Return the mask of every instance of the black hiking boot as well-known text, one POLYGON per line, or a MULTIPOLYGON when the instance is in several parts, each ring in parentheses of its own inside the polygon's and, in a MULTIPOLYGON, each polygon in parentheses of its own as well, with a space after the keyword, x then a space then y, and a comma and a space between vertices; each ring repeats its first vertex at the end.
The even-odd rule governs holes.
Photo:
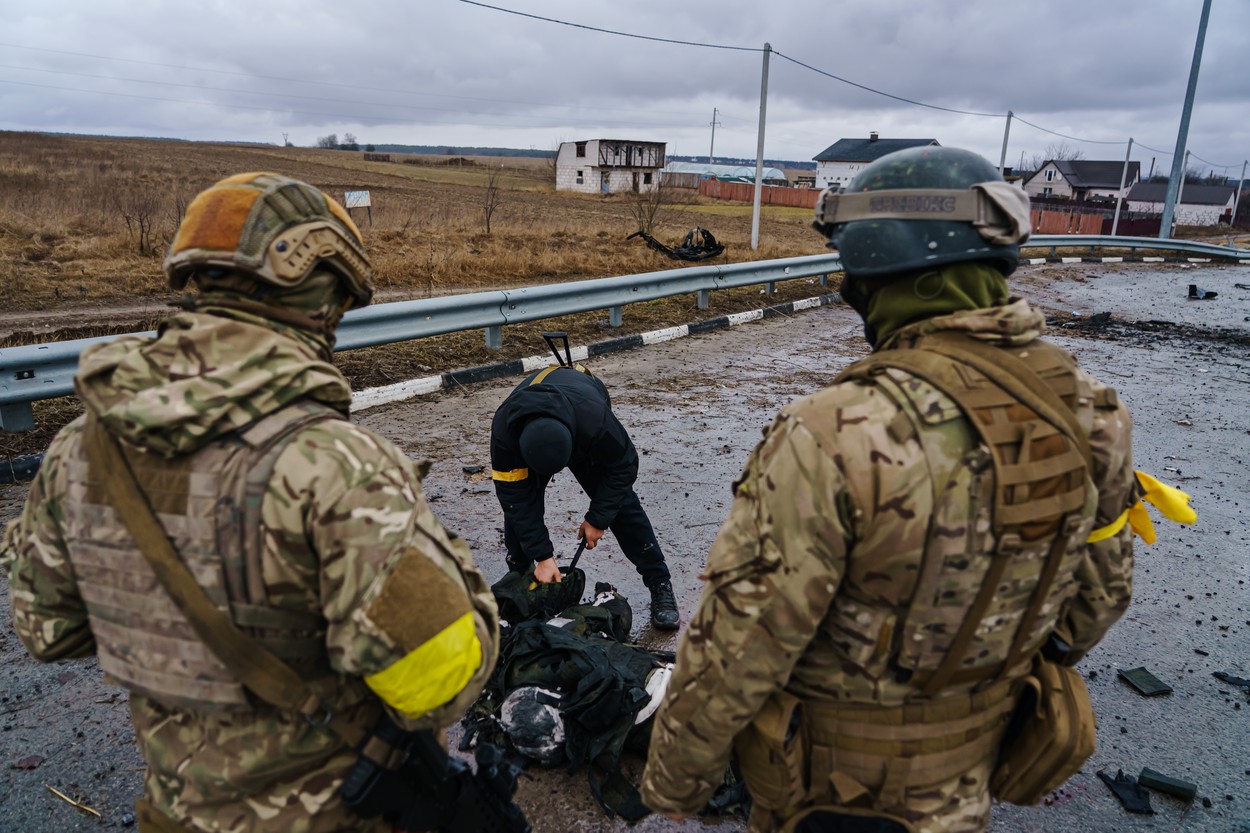
POLYGON ((650 587, 651 599, 651 607, 650 619, 653 627, 663 630, 676 630, 679 626, 680 618, 672 587, 671 581, 666 581, 650 587))

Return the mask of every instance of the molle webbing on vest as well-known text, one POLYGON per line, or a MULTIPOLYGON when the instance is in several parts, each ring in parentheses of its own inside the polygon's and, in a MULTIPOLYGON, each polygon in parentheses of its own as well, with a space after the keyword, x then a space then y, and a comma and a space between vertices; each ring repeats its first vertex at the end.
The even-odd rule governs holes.
POLYGON ((810 745, 810 800, 817 803, 846 799, 835 794, 839 784, 857 784, 874 796, 876 808, 887 812, 903 810, 907 791, 927 788, 959 777, 992 756, 1000 743, 1015 703, 1016 682, 1001 680, 978 692, 961 694, 894 707, 857 707, 823 701, 805 701, 803 723, 810 745))
MULTIPOLYGON (((325 620, 317 613, 276 609, 268 605, 260 575, 259 503, 279 453, 301 427, 340 415, 320 405, 300 403, 267 416, 249 428, 212 443, 195 454, 169 459, 130 448, 118 451, 123 462, 143 484, 143 497, 158 514, 161 527, 214 606, 229 613, 232 620, 305 679, 319 681, 332 673, 324 649, 325 620)), ((89 462, 86 436, 70 468, 71 486, 83 499, 67 515, 68 534, 77 541, 71 555, 96 638, 102 670, 126 687, 167 705, 219 711, 251 710, 252 705, 238 680, 198 636, 175 601, 165 592, 109 495, 111 488, 89 462)))
MULTIPOLYGON (((1072 357, 1051 345, 1036 341, 1024 348, 998 348, 960 334, 947 332, 923 337, 911 349, 884 350, 852 366, 841 378, 870 380, 890 368, 898 368, 929 383, 953 401, 989 453, 993 468, 990 559, 978 591, 935 668, 927 664, 903 668, 930 698, 948 685, 1015 676, 1028 670, 1024 649, 1034 635, 1038 614, 1049 597, 1059 567, 1090 506, 1088 471, 1093 473, 1088 440, 1073 411, 1081 397, 1072 357), (1041 561, 1029 601, 1018 622, 1009 647, 1002 643, 998 652, 980 657, 971 669, 963 664, 1010 568, 1018 576, 1024 556, 1041 561)), ((934 625, 937 600, 913 597, 897 631, 903 635, 914 618, 917 634, 934 625)), ((931 542, 926 547, 919 575, 930 575, 934 556, 931 542)), ((934 485, 947 482, 947 471, 932 471, 934 485)), ((911 432, 926 446, 923 425, 914 425, 911 432)))
MULTIPOLYGON (((897 367, 921 378, 943 391, 961 408, 992 454, 995 472, 995 498, 992 520, 998 535, 1016 534, 1033 541, 1055 533, 1062 517, 1085 506, 1086 471, 1090 457, 1088 442, 1078 425, 1074 432, 1063 412, 1071 413, 1071 403, 1049 401, 1056 397, 1076 398, 1075 378, 1072 369, 1052 360, 1035 369, 1016 357, 1004 357, 1005 349, 985 345, 970 338, 930 336, 919 341, 913 349, 882 351, 860 362, 842 376, 849 378, 868 378, 888 367, 897 367), (1001 362, 1005 359, 1024 366, 1047 384, 1030 387, 1024 379, 1008 390, 998 385, 1015 367, 987 379, 988 361, 1001 362), (967 359, 981 360, 973 370, 967 359)), ((1043 358, 1042 350, 1030 352, 1043 358)))

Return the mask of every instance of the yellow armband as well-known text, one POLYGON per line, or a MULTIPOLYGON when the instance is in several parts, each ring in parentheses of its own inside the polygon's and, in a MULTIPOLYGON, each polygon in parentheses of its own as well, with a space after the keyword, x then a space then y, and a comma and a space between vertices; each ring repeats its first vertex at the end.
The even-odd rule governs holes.
POLYGON ((461 692, 481 665, 482 650, 472 613, 466 613, 431 639, 379 673, 364 677, 367 685, 385 702, 406 717, 415 718, 449 702, 461 692))
POLYGON ((1094 543, 1115 535, 1128 523, 1134 532, 1148 544, 1153 544, 1156 539, 1153 523, 1143 503, 1150 503, 1160 510, 1166 518, 1178 523, 1193 524, 1197 518, 1196 511, 1189 505, 1190 497, 1187 493, 1161 482, 1152 476, 1139 470, 1134 473, 1144 492, 1143 497, 1133 506, 1125 511, 1110 524, 1095 530, 1088 536, 1087 543, 1094 543))

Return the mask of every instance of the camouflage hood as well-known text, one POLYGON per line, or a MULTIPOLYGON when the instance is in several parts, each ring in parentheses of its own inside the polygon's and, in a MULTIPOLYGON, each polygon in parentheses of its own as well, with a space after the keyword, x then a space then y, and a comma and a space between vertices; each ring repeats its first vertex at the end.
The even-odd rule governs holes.
POLYGON ((932 333, 947 331, 961 332, 979 340, 1001 346, 1021 346, 1039 338, 1045 329, 1045 317, 1022 298, 1012 298, 1006 305, 970 310, 963 310, 947 315, 930 318, 901 328, 882 344, 880 349, 901 348, 909 347, 921 336, 932 333))
POLYGON ((74 386, 87 409, 100 417, 113 433, 138 447, 170 457, 191 452, 298 399, 312 399, 347 414, 350 402, 350 386, 337 368, 322 359, 317 348, 280 325, 241 312, 225 314, 181 313, 163 322, 155 338, 130 336, 84 350, 74 386))

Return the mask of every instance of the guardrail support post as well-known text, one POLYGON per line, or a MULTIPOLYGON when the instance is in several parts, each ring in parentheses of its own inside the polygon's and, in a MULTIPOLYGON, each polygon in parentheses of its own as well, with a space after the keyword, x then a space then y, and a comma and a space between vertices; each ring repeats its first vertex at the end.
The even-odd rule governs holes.
POLYGON ((1054 258, 1057 254, 1057 247, 1055 246, 1051 246, 1050 249, 1050 257, 1054 258))
POLYGON ((703 289, 698 291, 697 296, 697 309, 707 309, 710 304, 710 290, 703 289))
POLYGON ((765 293, 769 295, 775 294, 776 288, 776 281, 769 281, 765 283, 765 293))
POLYGON ((3 405, 0 405, 0 429, 11 432, 20 432, 32 430, 34 426, 32 404, 28 401, 3 405))
POLYGON ((824 286, 828 286, 828 279, 829 277, 827 273, 819 275, 819 285, 823 287, 824 286))
POLYGON ((498 350, 502 348, 502 326, 490 326, 485 329, 485 345, 487 349, 498 350))
POLYGON ((609 314, 609 318, 610 326, 615 327, 619 327, 623 325, 622 307, 618 306, 610 307, 609 314))

